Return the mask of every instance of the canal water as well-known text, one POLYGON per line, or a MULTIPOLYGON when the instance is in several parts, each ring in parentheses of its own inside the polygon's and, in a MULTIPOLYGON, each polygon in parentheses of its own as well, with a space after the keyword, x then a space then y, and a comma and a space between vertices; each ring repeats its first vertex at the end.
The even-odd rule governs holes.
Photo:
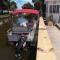
MULTIPOLYGON (((0 23, 2 20, 3 24, 1 25, 0 26, 0 60, 15 60, 15 48, 12 46, 8 46, 7 43, 7 39, 8 41, 7 36, 7 30, 11 27, 11 23, 12 23, 11 17, 7 17, 9 18, 0 18, 0 23)), ((35 60, 36 54, 36 47, 33 47, 29 49, 32 49, 31 52, 28 48, 27 51, 23 50, 22 55, 22 59, 20 60, 35 60), (34 48, 35 49, 33 49, 33 48, 34 48)), ((14 20, 16 19, 15 17, 14 20)))
POLYGON ((9 18, 0 18, 0 23, 2 22, 2 24, 0 24, 0 56, 0 60, 9 60, 13 60, 14 49, 10 47, 7 46, 7 35, 6 31, 9 29, 11 21, 10 22, 9 18), (12 58, 13 59, 11 59, 11 58, 12 58))

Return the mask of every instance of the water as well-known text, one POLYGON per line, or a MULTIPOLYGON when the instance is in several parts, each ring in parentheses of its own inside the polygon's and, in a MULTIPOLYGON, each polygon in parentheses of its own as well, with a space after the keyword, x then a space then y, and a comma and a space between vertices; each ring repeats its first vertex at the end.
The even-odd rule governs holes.
MULTIPOLYGON (((0 60, 15 60, 15 48, 16 47, 12 46, 7 45, 7 39, 8 41, 7 36, 6 30, 7 31, 11 26, 11 24, 12 22, 10 17, 5 19, 0 19, 2 21, 3 21, 3 25, 0 26, 0 60), (7 20, 8 19, 9 19, 8 22, 5 23, 3 20, 7 20)), ((22 54, 22 59, 20 60, 35 60, 36 58, 36 46, 34 47, 29 48, 31 49, 27 49, 27 51, 23 50, 21 56, 22 54)), ((15 21, 16 18, 12 19, 15 21)), ((38 39, 36 37, 35 35, 35 39, 38 39)), ((24 21, 23 19, 22 23, 24 21)), ((37 32, 36 31, 36 33, 37 33, 37 32)))

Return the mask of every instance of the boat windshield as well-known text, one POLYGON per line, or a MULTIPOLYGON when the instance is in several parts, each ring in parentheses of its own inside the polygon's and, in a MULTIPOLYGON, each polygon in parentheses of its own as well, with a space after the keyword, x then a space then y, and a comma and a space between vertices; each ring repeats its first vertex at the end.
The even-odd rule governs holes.
POLYGON ((27 26, 28 20, 22 16, 20 17, 16 20, 16 24, 22 26, 27 26))
POLYGON ((33 14, 21 13, 23 14, 19 14, 17 20, 16 18, 15 24, 21 26, 27 26, 28 22, 32 22, 30 21, 35 20, 38 18, 38 15, 33 14))

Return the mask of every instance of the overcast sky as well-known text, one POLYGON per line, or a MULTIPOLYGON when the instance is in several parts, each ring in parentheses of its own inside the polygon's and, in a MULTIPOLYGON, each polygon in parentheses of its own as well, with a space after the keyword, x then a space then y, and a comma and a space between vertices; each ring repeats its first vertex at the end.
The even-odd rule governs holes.
POLYGON ((33 6, 32 0, 12 0, 10 1, 15 1, 17 5, 18 9, 19 8, 23 7, 21 6, 28 2, 30 2, 33 6))

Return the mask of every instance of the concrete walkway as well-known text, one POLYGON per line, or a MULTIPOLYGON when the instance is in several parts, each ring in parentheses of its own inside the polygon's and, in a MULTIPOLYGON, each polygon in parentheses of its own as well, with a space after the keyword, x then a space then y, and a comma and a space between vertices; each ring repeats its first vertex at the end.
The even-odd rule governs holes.
POLYGON ((49 34, 52 44, 56 54, 57 58, 57 60, 60 60, 60 30, 59 30, 54 26, 50 27, 52 26, 47 26, 47 30, 49 34))
POLYGON ((39 25, 38 29, 39 27, 38 34, 38 38, 37 45, 37 49, 36 60, 56 60, 56 56, 54 51, 53 48, 52 44, 47 31, 46 27, 44 23, 44 21, 42 17, 40 17, 39 21, 39 25))

